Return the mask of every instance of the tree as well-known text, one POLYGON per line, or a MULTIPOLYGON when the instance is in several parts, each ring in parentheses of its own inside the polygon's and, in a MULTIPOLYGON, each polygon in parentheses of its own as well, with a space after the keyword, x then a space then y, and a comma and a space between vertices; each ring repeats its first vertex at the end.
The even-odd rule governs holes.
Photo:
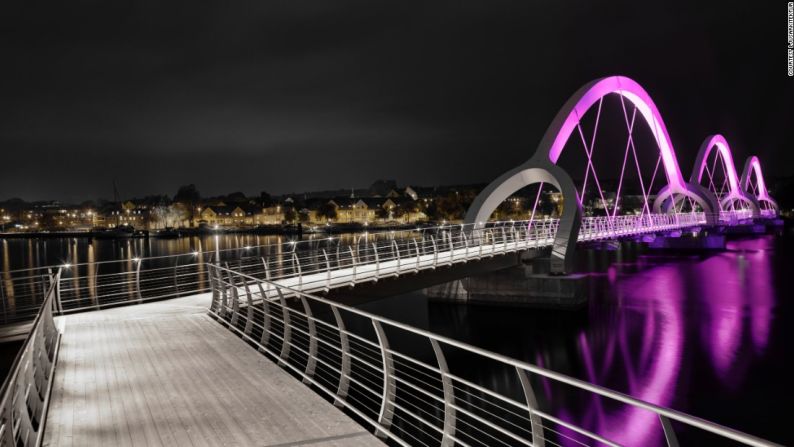
POLYGON ((298 218, 297 213, 294 207, 285 207, 284 210, 284 220, 288 223, 292 223, 298 218))
POLYGON ((270 207, 273 206, 274 202, 270 194, 264 191, 261 191, 259 195, 259 199, 260 205, 264 208, 270 207))
POLYGON ((387 209, 383 207, 377 207, 376 211, 375 213, 377 218, 382 219, 388 219, 390 216, 390 211, 387 209))
POLYGON ((444 218, 438 205, 436 199, 432 199, 426 206, 424 211, 426 216, 431 220, 437 221, 444 218))
POLYGON ((189 218, 192 227, 195 216, 196 208, 201 198, 200 194, 195 185, 193 183, 192 184, 180 186, 174 198, 174 202, 182 203, 187 206, 189 218))
POLYGON ((224 197, 224 201, 228 204, 235 204, 244 203, 248 202, 248 200, 244 193, 238 191, 228 194, 224 197))
POLYGON ((337 210, 335 206, 330 202, 326 202, 318 207, 317 212, 317 216, 325 218, 327 220, 335 219, 337 216, 337 210))
POLYGON ((309 221, 310 219, 310 212, 309 210, 304 208, 303 210, 302 208, 298 214, 298 218, 301 223, 305 223, 309 221))

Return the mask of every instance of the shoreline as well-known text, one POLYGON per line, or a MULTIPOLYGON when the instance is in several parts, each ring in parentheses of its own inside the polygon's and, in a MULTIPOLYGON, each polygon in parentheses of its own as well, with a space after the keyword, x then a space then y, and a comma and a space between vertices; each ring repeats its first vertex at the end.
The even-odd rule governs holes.
POLYGON ((67 238, 114 239, 120 240, 153 238, 158 239, 177 239, 185 237, 234 234, 276 235, 287 236, 321 234, 330 234, 391 231, 408 231, 425 227, 435 226, 437 224, 430 222, 421 223, 386 225, 343 224, 328 226, 323 225, 311 226, 286 225, 245 228, 221 228, 217 229, 197 228, 185 228, 175 229, 168 235, 158 235, 156 230, 142 230, 138 233, 124 233, 109 231, 64 231, 30 232, 14 232, 0 233, 0 239, 34 239, 67 238))

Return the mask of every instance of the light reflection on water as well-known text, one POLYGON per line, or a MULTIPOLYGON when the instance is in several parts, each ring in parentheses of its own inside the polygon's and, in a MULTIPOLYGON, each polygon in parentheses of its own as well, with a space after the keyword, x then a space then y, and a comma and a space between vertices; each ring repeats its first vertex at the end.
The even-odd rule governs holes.
MULTIPOLYGON (((97 262, 172 255, 179 254, 188 254, 192 252, 211 253, 217 250, 236 250, 238 254, 255 255, 264 255, 269 251, 262 246, 279 245, 298 240, 308 241, 325 239, 330 236, 323 234, 305 234, 301 237, 295 236, 244 234, 223 234, 185 237, 173 239, 144 238, 122 239, 62 238, 26 239, 0 239, 2 254, 0 261, 0 268, 6 274, 12 270, 51 265, 60 265, 67 262, 72 264, 97 262)), ((388 237, 390 233, 379 233, 359 234, 348 233, 331 236, 346 243, 356 238, 388 237)), ((394 237, 401 237, 408 233, 396 232, 394 237)))
MULTIPOLYGON (((517 309, 446 303, 429 300, 426 293, 418 292, 364 305, 366 310, 418 324, 414 314, 426 312, 427 329, 625 393, 649 402, 680 410, 778 442, 791 443, 791 435, 786 433, 783 396, 792 391, 785 361, 793 352, 786 341, 787 324, 793 323, 783 285, 790 274, 784 253, 794 249, 791 235, 729 241, 728 250, 708 256, 655 255, 636 254, 631 246, 611 253, 582 253, 583 267, 591 271, 587 285, 591 299, 586 309, 577 312, 536 309, 517 309)), ((535 387, 543 408, 626 445, 662 445, 663 435, 657 417, 649 412, 618 405, 611 401, 560 388, 540 379, 535 387)), ((494 388, 517 386, 517 381, 506 382, 501 371, 485 369, 474 374, 494 388)), ((702 443, 712 443, 715 439, 691 432, 679 434, 702 443)))

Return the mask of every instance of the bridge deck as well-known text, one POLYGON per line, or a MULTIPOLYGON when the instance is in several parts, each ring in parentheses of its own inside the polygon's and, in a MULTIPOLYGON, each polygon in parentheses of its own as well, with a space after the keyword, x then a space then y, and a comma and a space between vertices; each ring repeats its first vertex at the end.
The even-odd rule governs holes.
POLYGON ((184 446, 291 446, 314 445, 347 446, 382 445, 376 438, 355 422, 206 315, 210 297, 206 294, 159 302, 70 315, 61 318, 64 331, 45 433, 44 445, 105 446, 184 446))

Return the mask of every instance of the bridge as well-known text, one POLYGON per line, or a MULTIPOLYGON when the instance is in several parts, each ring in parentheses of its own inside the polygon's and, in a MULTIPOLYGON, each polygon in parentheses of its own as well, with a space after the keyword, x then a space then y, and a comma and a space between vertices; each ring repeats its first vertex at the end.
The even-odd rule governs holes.
POLYGON ((767 441, 689 415, 334 302, 321 294, 337 289, 394 278, 409 282, 418 273, 462 268, 533 251, 549 257, 551 273, 563 277, 574 272, 576 244, 728 227, 775 219, 778 208, 766 187, 758 157, 749 157, 739 176, 728 144, 722 135, 710 135, 701 145, 689 180, 684 179, 662 117, 649 95, 632 79, 615 76, 587 83, 566 102, 549 127, 532 158, 497 178, 476 197, 462 223, 418 228, 412 232, 358 235, 348 242, 333 237, 286 243, 156 257, 133 256, 117 261, 63 265, 6 272, 2 282, 3 322, 16 324, 27 337, 1 393, 0 445, 105 445, 111 442, 134 445, 299 445, 323 443, 334 445, 483 445, 632 444, 619 430, 600 431, 562 416, 560 404, 536 389, 567 390, 623 409, 627 419, 615 423, 643 426, 669 446, 678 445, 679 432, 699 431, 747 445, 774 445, 767 441), (608 198, 595 164, 599 126, 605 125, 608 105, 616 106, 627 135, 614 199, 608 198), (507 198, 528 185, 536 187, 535 200, 525 220, 490 221, 491 216, 507 198), (520 396, 485 385, 467 373, 472 362, 488 368, 523 391, 520 396), (559 217, 541 216, 538 210, 544 186, 552 186, 561 196, 562 211, 559 217), (562 154, 575 151, 580 144, 585 167, 580 176, 561 166, 562 154), (634 209, 622 205, 631 180, 642 199, 634 209), (641 167, 643 149, 656 159, 653 169, 645 173, 641 167), (646 145, 639 144, 640 123, 645 122, 646 145))

